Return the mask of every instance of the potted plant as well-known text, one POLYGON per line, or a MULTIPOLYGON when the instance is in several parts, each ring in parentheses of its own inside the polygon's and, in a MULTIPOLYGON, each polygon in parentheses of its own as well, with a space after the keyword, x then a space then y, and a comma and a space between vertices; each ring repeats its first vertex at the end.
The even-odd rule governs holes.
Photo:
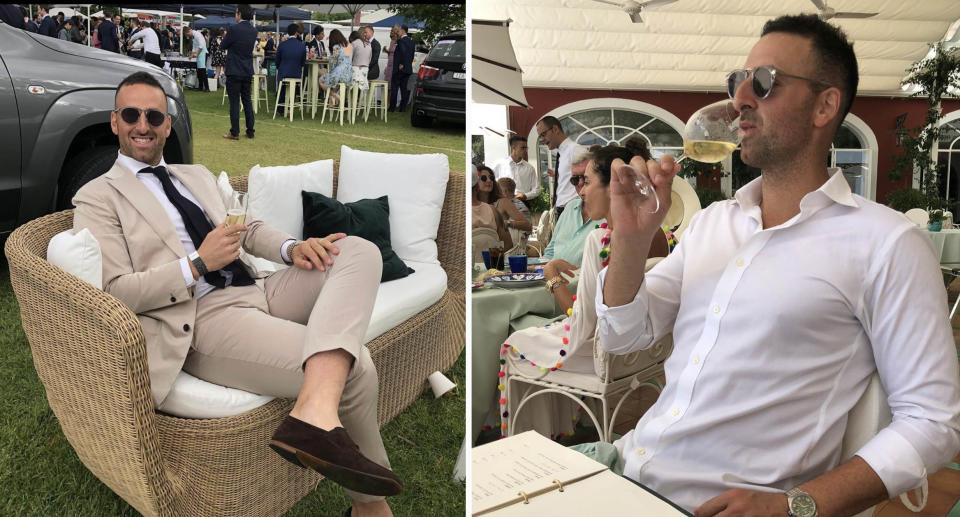
POLYGON ((929 213, 928 226, 928 230, 932 232, 937 232, 941 231, 942 227, 942 223, 944 219, 944 215, 943 210, 938 209, 936 210, 931 210, 929 213))

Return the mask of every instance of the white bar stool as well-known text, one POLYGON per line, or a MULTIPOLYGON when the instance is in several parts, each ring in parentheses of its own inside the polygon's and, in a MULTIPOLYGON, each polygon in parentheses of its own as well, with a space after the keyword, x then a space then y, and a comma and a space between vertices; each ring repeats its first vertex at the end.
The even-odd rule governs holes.
POLYGON ((288 112, 291 123, 293 118, 294 109, 299 108, 301 111, 301 118, 303 121, 303 106, 302 83, 301 78, 286 78, 281 82, 287 87, 278 89, 273 117, 275 120, 276 114, 276 109, 282 106, 284 107, 284 118, 288 112), (286 97, 285 102, 281 105, 279 102, 280 94, 285 89, 286 91, 286 97), (296 100, 296 94, 298 88, 301 94, 299 104, 296 100))

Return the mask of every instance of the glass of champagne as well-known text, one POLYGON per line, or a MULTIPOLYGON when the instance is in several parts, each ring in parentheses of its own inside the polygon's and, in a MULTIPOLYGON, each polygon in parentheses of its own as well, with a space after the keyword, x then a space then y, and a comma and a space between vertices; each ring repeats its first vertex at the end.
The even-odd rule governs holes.
MULTIPOLYGON (((727 99, 710 104, 701 108, 690 117, 684 129, 684 153, 676 160, 678 164, 688 157, 706 163, 713 163, 723 159, 734 151, 739 144, 739 114, 731 100, 727 99)), ((659 201, 652 184, 647 176, 628 164, 635 176, 635 188, 641 195, 641 201, 636 210, 654 213, 659 210, 659 201)))
POLYGON ((225 224, 227 226, 244 223, 247 209, 247 204, 248 196, 246 193, 234 192, 233 196, 234 204, 228 209, 225 224))

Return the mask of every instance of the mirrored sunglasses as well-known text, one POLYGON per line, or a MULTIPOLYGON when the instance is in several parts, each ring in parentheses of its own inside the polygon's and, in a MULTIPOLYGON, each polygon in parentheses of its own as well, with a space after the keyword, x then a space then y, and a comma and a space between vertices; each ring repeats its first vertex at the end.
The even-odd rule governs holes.
POLYGON ((728 96, 733 99, 737 91, 746 80, 752 79, 751 85, 755 96, 759 99, 765 99, 770 95, 775 84, 778 76, 788 77, 808 81, 826 88, 833 86, 832 84, 820 80, 789 74, 781 71, 771 66, 761 66, 753 69, 738 69, 729 73, 726 80, 728 96))

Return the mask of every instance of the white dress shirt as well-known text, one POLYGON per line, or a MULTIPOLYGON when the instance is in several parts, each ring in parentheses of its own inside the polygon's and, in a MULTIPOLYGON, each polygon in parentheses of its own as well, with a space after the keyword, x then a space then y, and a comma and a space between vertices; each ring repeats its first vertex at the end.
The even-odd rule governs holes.
POLYGON ((158 38, 156 32, 152 29, 146 26, 131 36, 128 43, 132 43, 138 40, 143 39, 143 51, 159 55, 161 53, 158 38))
POLYGON ((561 207, 565 206, 568 202, 579 197, 574 186, 570 183, 572 164, 573 159, 579 154, 586 150, 586 148, 573 142, 570 138, 566 138, 559 146, 559 161, 556 172, 555 181, 557 181, 556 200, 556 206, 561 207))
POLYGON ((673 253, 648 272, 634 301, 612 309, 603 304, 602 288, 606 270, 598 278, 598 337, 606 351, 622 354, 648 346, 672 330, 676 348, 665 364, 667 385, 652 408, 615 444, 625 461, 624 475, 648 485, 689 510, 731 488, 767 491, 785 491, 837 467, 848 412, 862 395, 873 372, 879 371, 894 421, 857 452, 882 479, 891 497, 920 485, 922 478, 947 464, 960 448, 960 376, 942 279, 930 239, 901 214, 852 193, 839 169, 833 168, 828 182, 802 198, 799 215, 776 227, 763 229, 760 210, 761 178, 738 190, 735 200, 715 203, 695 216, 673 253))
MULTIPOLYGON (((208 283, 202 275, 195 281, 191 268, 188 256, 197 250, 186 228, 182 217, 180 213, 167 196, 158 177, 152 173, 148 172, 139 173, 143 169, 152 166, 118 152, 117 163, 132 172, 146 187, 154 196, 168 214, 187 255, 180 259, 180 264, 186 286, 190 287, 196 283, 195 298, 200 298, 216 287, 208 283)), ((202 205, 177 177, 170 173, 171 182, 180 194, 184 196, 203 210, 202 205)), ((290 262, 288 253, 289 247, 296 241, 288 240, 281 245, 281 256, 285 261, 290 262)), ((158 165, 168 169, 162 156, 158 165)), ((232 275, 230 271, 223 271, 229 280, 232 275)))
POLYGON ((495 163, 493 167, 497 179, 506 177, 514 180, 516 184, 516 192, 524 194, 527 200, 531 200, 537 197, 540 193, 541 187, 538 175, 533 166, 525 160, 518 162, 514 162, 512 158, 508 157, 495 163))

